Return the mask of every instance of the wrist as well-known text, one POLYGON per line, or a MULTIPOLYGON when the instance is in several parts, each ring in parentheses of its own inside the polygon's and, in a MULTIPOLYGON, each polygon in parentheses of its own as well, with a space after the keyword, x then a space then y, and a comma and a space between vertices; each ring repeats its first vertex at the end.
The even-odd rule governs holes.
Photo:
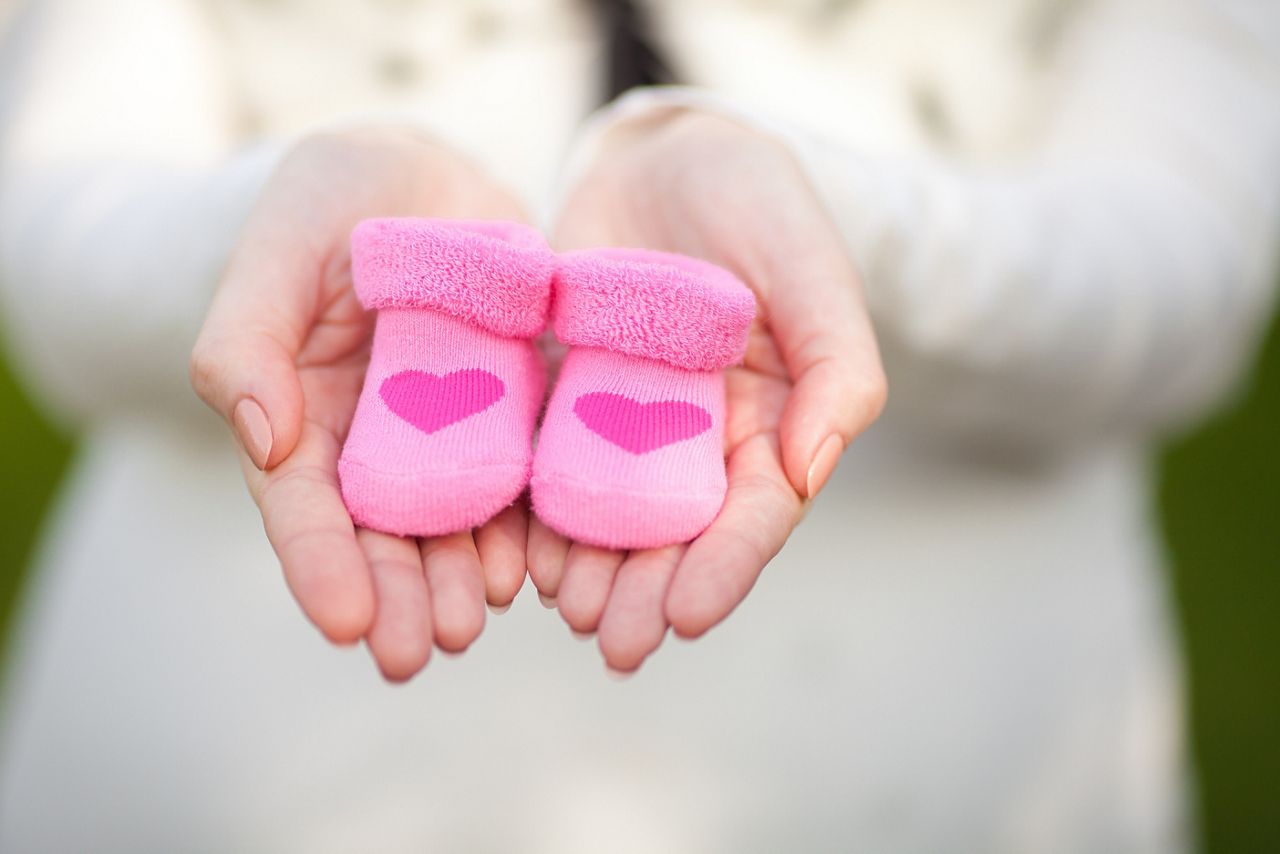
POLYGON ((383 123, 317 131, 302 138, 287 152, 278 172, 285 186, 304 187, 313 198, 311 203, 329 208, 344 218, 356 212, 363 216, 390 215, 431 217, 524 219, 523 213, 507 192, 484 173, 478 165, 432 135, 412 125, 383 123))

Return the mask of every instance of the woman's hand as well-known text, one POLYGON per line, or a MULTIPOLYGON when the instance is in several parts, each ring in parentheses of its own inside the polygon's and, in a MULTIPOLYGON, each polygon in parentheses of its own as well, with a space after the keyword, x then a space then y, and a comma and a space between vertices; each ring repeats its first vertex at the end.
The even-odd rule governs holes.
POLYGON ((355 528, 340 498, 336 462, 358 398, 369 357, 373 318, 360 307, 350 282, 349 233, 364 217, 397 215, 524 219, 519 204, 460 156, 429 139, 397 129, 364 129, 308 137, 283 158, 250 216, 214 298, 191 358, 191 380, 199 396, 228 421, 241 444, 242 469, 290 588, 305 613, 333 643, 348 644, 364 638, 387 679, 406 680, 425 665, 433 643, 450 652, 465 649, 483 629, 486 599, 494 607, 509 604, 523 582, 527 517, 523 507, 510 508, 478 531, 418 541, 355 528))
POLYGON ((886 399, 886 383, 856 273, 836 232, 799 167, 779 144, 734 122, 711 115, 682 111, 614 128, 566 204, 554 238, 558 249, 616 245, 660 249, 702 257, 734 271, 756 292, 759 310, 743 367, 728 371, 727 460, 729 484, 724 508, 710 527, 691 544, 625 554, 567 542, 534 520, 529 531, 528 570, 543 596, 556 598, 561 615, 577 632, 597 631, 606 663, 616 670, 633 671, 658 646, 670 624, 680 636, 697 637, 723 619, 747 595, 763 567, 778 552, 850 442, 878 416, 886 399))

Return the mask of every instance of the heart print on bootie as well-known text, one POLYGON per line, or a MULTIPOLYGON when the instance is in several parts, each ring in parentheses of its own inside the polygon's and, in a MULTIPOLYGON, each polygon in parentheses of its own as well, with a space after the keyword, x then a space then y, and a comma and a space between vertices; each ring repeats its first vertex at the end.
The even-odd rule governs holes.
POLYGON ((356 525, 403 536, 430 536, 465 530, 480 525, 515 500, 527 485, 531 469, 532 437, 546 384, 545 367, 531 340, 546 326, 554 255, 536 230, 515 223, 397 218, 366 220, 352 234, 352 281, 362 305, 377 312, 370 364, 339 463, 339 476, 343 499, 356 525))
POLYGON ((632 249, 596 249, 561 254, 555 277, 552 316, 556 336, 569 347, 543 420, 534 462, 531 493, 535 513, 548 526, 573 540, 606 548, 627 549, 655 547, 692 540, 712 522, 723 503, 727 485, 724 460, 725 368, 741 360, 755 308, 753 293, 729 272, 703 261, 667 253, 632 249))

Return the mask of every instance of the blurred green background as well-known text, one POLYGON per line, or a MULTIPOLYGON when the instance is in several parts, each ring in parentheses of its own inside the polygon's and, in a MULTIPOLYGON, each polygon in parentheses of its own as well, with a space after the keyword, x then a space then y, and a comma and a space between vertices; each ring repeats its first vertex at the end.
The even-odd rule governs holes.
MULTIPOLYGON (((1171 558, 1190 675, 1193 747, 1199 772, 1206 850, 1212 854, 1280 852, 1280 640, 1280 455, 1274 445, 1280 423, 1280 324, 1275 324, 1255 369, 1248 393, 1191 435, 1172 444, 1161 455, 1159 487, 1162 521, 1171 558)), ((41 419, 0 360, 0 613, 0 633, 10 624, 40 520, 69 461, 73 445, 41 419)))

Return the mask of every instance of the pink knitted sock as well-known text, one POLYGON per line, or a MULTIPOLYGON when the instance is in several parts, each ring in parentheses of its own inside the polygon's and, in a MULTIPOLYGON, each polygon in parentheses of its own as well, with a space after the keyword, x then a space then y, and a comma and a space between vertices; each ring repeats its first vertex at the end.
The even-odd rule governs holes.
POLYGON ((355 290, 365 308, 378 309, 369 368, 338 466, 342 495, 357 525, 405 536, 427 536, 465 530, 485 522, 519 496, 529 480, 532 435, 545 388, 545 366, 530 340, 545 327, 555 258, 537 231, 516 223, 414 219, 374 219, 361 222, 352 233, 352 273, 355 290))
POLYGON ((570 347, 545 415, 534 462, 531 490, 535 512, 548 526, 575 540, 608 548, 646 548, 687 541, 701 533, 718 513, 725 495, 724 438, 725 397, 723 369, 742 358, 755 303, 750 290, 728 272, 705 262, 666 253, 626 249, 598 249, 561 255, 556 277, 553 312, 556 335, 570 347))

